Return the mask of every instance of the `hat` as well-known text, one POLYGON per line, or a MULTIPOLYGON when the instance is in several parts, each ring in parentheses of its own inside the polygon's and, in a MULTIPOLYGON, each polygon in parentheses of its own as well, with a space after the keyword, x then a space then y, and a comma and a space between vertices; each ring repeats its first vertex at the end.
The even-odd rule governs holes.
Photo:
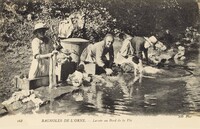
POLYGON ((36 31, 36 30, 43 29, 48 30, 50 28, 46 27, 46 24, 42 23, 37 23, 34 28, 33 33, 37 32, 36 31))
POLYGON ((146 37, 144 37, 149 43, 153 44, 157 42, 158 41, 155 36, 152 36, 148 38, 146 37))

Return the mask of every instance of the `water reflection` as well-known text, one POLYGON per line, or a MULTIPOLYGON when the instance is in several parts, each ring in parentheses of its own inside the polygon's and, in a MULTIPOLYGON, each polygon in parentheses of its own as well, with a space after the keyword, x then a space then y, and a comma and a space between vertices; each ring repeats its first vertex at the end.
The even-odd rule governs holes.
POLYGON ((74 91, 70 94, 65 95, 62 99, 57 100, 52 103, 52 110, 56 113, 70 113, 74 115, 79 114, 87 113, 91 114, 100 113, 113 114, 117 115, 124 114, 131 115, 150 114, 177 113, 178 110, 184 110, 183 101, 183 93, 184 86, 182 82, 161 82, 154 79, 143 79, 143 81, 140 85, 139 81, 134 82, 134 77, 130 74, 125 74, 121 76, 121 80, 116 78, 116 85, 111 87, 105 85, 99 86, 101 85, 93 85, 89 87, 82 87, 79 89, 74 91), (130 81, 124 81, 128 79, 130 81))

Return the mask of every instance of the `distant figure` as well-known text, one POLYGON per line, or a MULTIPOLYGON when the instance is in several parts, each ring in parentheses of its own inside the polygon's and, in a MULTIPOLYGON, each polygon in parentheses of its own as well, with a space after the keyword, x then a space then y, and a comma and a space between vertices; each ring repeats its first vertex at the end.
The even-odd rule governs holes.
POLYGON ((135 64, 137 64, 138 69, 141 74, 143 67, 142 58, 143 60, 143 54, 141 53, 144 53, 146 60, 147 65, 148 63, 148 48, 154 44, 156 44, 158 40, 153 36, 149 37, 150 38, 144 37, 135 36, 133 37, 126 37, 128 36, 122 33, 119 36, 120 39, 124 41, 120 50, 118 53, 118 58, 121 57, 123 59, 128 59, 130 57, 135 64))
POLYGON ((175 60, 185 60, 186 56, 185 58, 185 48, 183 46, 179 46, 178 48, 178 52, 177 53, 174 57, 175 60))
POLYGON ((39 23, 35 25, 33 33, 35 36, 35 37, 32 41, 31 45, 32 47, 33 57, 29 73, 29 79, 32 79, 37 77, 49 75, 49 62, 48 58, 50 58, 54 54, 57 52, 51 52, 53 49, 53 45, 50 44, 48 39, 45 35, 45 33, 48 29, 49 28, 44 25, 46 24, 40 23, 39 23))
POLYGON ((113 45, 114 39, 113 35, 109 34, 107 34, 103 40, 94 44, 91 44, 86 47, 83 51, 80 58, 81 62, 85 64, 90 63, 95 63, 96 65, 96 74, 100 74, 105 73, 109 75, 112 74, 113 71, 111 69, 114 59, 114 54, 113 45), (106 55, 109 54, 109 58, 107 59, 106 55))

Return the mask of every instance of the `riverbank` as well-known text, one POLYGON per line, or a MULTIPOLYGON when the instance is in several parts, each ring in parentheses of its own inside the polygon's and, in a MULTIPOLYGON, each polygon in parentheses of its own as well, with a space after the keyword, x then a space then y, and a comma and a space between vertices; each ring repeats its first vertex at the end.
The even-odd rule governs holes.
MULTIPOLYGON (((119 78, 115 77, 113 81, 109 81, 108 77, 98 80, 94 81, 94 86, 86 88, 85 89, 90 89, 94 90, 90 93, 90 90, 89 90, 90 98, 88 103, 88 95, 86 95, 84 100, 84 95, 89 93, 82 92, 82 90, 73 92, 70 88, 62 89, 64 87, 58 87, 56 94, 53 100, 58 97, 64 94, 69 94, 68 98, 74 98, 68 102, 63 102, 61 98, 54 101, 54 105, 52 109, 60 109, 63 113, 71 109, 67 108, 67 110, 64 105, 70 105, 70 101, 73 105, 75 103, 77 109, 74 112, 78 110, 83 110, 84 112, 93 111, 104 110, 98 104, 102 103, 106 103, 102 105, 105 106, 112 107, 116 105, 107 105, 107 104, 103 98, 107 98, 110 103, 113 97, 108 94, 115 94, 121 96, 122 104, 126 103, 127 96, 133 96, 137 94, 136 90, 138 86, 140 92, 147 92, 146 90, 150 88, 150 92, 152 88, 158 92, 154 93, 142 94, 138 96, 136 95, 137 100, 130 103, 136 103, 137 107, 142 114, 145 111, 152 113, 154 109, 158 113, 164 113, 160 109, 164 108, 162 105, 153 103, 148 103, 149 98, 147 96, 150 94, 154 99, 156 94, 159 96, 155 98, 162 98, 161 103, 165 105, 166 112, 171 113, 189 112, 191 108, 188 108, 193 105, 192 109, 195 109, 192 111, 199 111, 199 101, 198 94, 199 88, 198 86, 199 82, 195 81, 196 83, 189 88, 186 82, 195 77, 198 81, 198 76, 200 75, 199 68, 200 61, 199 58, 199 53, 198 44, 196 44, 186 47, 186 58, 181 65, 171 65, 171 67, 157 69, 163 72, 159 73, 156 73, 157 70, 153 70, 153 74, 147 74, 143 79, 144 84, 141 84, 142 88, 143 89, 139 88, 138 83, 132 84, 131 80, 135 79, 130 75, 121 77, 126 80, 123 82, 118 84, 119 78), (93 104, 92 108, 87 106, 82 109, 79 106, 84 106, 80 104, 86 103, 93 104), (169 107, 167 103, 173 103, 171 104, 179 103, 178 106, 169 107), (110 97, 105 97, 102 92, 105 94, 103 89, 108 89, 109 93, 105 93, 110 97), (194 67, 188 72, 186 68, 190 68, 186 65, 190 62, 190 67, 194 67), (167 95, 171 95, 173 94, 174 98, 180 98, 175 101, 167 95), (189 90, 189 97, 187 96, 185 100, 181 99, 187 94, 189 90), (94 87, 100 88, 101 92, 97 92, 94 87), (54 108, 59 105, 60 103, 63 107, 54 108), (117 87, 123 91, 119 91, 115 90, 117 87), (93 100, 92 97, 97 98, 97 100, 93 100), (145 82, 146 80, 150 80, 150 82, 145 82), (155 79, 155 81, 151 81, 151 79, 155 79), (63 90, 63 92, 59 92, 59 90, 63 90), (173 87, 174 84, 177 87, 173 87), (76 104, 78 100, 78 106, 76 104), (85 111, 86 108, 89 111, 85 111), (182 111, 178 111, 179 108, 182 111)), ((28 73, 31 60, 31 49, 25 46, 18 48, 1 53, 0 57, 2 61, 0 62, 2 67, 0 67, 1 72, 0 73, 1 80, 0 81, 1 86, 0 97, 0 102, 8 100, 12 95, 14 93, 19 91, 13 84, 13 80, 14 76, 28 73)), ((13 112, 18 113, 20 112, 32 113, 32 109, 37 108, 32 102, 22 108, 21 102, 17 102, 14 107, 20 107, 13 112)), ((115 56, 122 44, 115 39, 114 48, 115 56)), ((41 112, 46 113, 50 112, 50 107, 49 103, 41 108, 41 112)), ((49 91, 43 87, 41 88, 41 96, 49 98, 47 91, 49 91)), ((1 112, 4 114, 5 109, 1 112)), ((118 110, 122 110, 120 106, 118 110)), ((112 110, 116 112, 116 108, 112 110)), ((5 108, 1 105, 2 109, 5 108)), ((43 99, 40 98, 43 103, 43 99)), ((135 112, 133 109, 131 112, 135 112)), ((60 111, 55 112, 59 113, 60 111)), ((37 92, 37 88, 35 91, 37 92)), ((73 106, 71 107, 73 110, 73 106)), ((151 70, 152 73, 152 67, 151 70)))

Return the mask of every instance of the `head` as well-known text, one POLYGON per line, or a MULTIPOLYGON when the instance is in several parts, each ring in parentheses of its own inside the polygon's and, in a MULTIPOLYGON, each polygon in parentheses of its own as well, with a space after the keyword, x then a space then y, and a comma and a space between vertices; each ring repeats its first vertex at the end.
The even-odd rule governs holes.
POLYGON ((44 38, 45 36, 46 30, 44 29, 39 29, 35 31, 34 34, 39 38, 44 38))
POLYGON ((33 33, 39 38, 44 38, 45 34, 48 29, 49 28, 44 25, 46 24, 40 23, 39 23, 35 25, 33 33))
POLYGON ((104 39, 105 45, 107 48, 111 47, 114 41, 114 39, 113 35, 109 34, 107 34, 104 39))
POLYGON ((121 42, 122 41, 126 39, 126 35, 124 33, 120 33, 118 36, 121 42))
POLYGON ((145 49, 146 48, 150 48, 148 47, 155 45, 158 41, 155 36, 152 36, 148 38, 145 37, 146 41, 144 44, 145 49))

